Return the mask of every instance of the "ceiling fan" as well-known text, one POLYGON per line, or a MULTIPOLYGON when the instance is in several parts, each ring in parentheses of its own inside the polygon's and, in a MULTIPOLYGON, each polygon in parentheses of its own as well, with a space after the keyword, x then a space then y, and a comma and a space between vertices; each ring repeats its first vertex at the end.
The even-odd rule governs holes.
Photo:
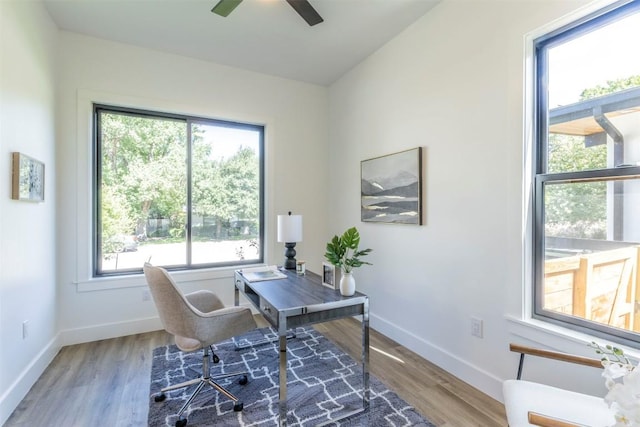
MULTIPOLYGON (((286 0, 305 21, 311 26, 321 23, 324 20, 307 0, 286 0)), ((227 17, 243 0, 221 0, 213 7, 212 12, 224 17, 227 17)))

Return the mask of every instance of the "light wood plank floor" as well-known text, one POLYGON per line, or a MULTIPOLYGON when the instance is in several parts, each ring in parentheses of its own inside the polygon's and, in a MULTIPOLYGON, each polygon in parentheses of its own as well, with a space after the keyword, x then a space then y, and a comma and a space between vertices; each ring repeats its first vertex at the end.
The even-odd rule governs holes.
MULTIPOLYGON (((159 331, 64 347, 5 424, 5 427, 39 427, 62 426, 73 427, 128 426, 137 427, 146 425, 152 348, 173 343, 172 337, 163 331, 159 331)), ((393 341, 372 330, 370 340, 371 349, 370 356, 371 373, 380 379, 438 427, 507 426, 503 405, 456 378, 393 341)), ((317 329, 355 358, 359 358, 361 349, 360 323, 351 318, 316 325, 317 329)), ((263 318, 257 318, 259 326, 267 326, 263 318)))

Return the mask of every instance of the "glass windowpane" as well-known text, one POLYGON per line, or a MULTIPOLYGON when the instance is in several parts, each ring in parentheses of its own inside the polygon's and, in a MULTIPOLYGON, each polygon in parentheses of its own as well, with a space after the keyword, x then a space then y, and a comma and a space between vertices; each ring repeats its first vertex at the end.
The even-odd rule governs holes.
POLYGON ((576 37, 567 37, 566 41, 554 45, 545 50, 548 61, 548 158, 547 173, 553 173, 588 170, 640 164, 640 142, 627 140, 627 136, 640 126, 640 56, 630 53, 636 51, 640 35, 640 13, 635 13, 576 37), (616 134, 623 138, 618 141, 616 134))
POLYGON ((183 209, 186 204, 186 123, 179 121, 108 112, 101 112, 100 122, 101 160, 100 212, 101 271, 106 272, 141 268, 144 262, 150 259, 159 265, 185 264, 186 260, 185 214, 183 209))
POLYGON ((640 332, 640 317, 635 315, 635 302, 640 294, 637 271, 640 254, 640 223, 637 219, 640 213, 640 179, 549 184, 545 186, 544 261, 544 281, 542 291, 542 308, 628 331, 640 332))
POLYGON ((258 261, 260 255, 259 240, 260 218, 260 200, 259 155, 260 133, 253 129, 248 129, 200 124, 194 126, 192 155, 193 169, 193 248, 193 264, 229 262, 244 260, 258 261))

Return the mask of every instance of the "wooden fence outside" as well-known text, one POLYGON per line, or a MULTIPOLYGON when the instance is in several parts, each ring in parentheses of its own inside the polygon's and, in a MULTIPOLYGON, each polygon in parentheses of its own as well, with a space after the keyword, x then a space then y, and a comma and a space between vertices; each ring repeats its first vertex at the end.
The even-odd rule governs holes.
POLYGON ((640 331, 640 316, 635 315, 636 301, 640 301, 639 273, 640 247, 633 246, 589 254, 584 254, 545 261, 544 309, 556 311, 631 331, 640 331))

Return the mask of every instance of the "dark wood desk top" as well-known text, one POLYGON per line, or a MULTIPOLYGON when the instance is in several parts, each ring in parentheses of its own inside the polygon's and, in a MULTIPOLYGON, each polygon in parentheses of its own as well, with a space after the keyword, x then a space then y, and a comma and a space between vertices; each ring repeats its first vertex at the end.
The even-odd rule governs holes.
POLYGON ((348 301, 360 297, 366 297, 364 294, 357 292, 352 296, 348 297, 342 296, 338 290, 332 289, 322 285, 320 275, 307 271, 305 275, 300 276, 294 271, 283 270, 283 272, 288 275, 286 279, 262 281, 260 282, 250 282, 251 288, 280 311, 291 308, 306 307, 319 304, 332 303, 338 303, 341 301, 347 301, 352 304, 356 301, 348 301))
MULTIPOLYGON (((322 285, 321 278, 318 274, 308 271, 303 276, 299 275, 293 270, 280 270, 288 277, 281 279, 250 282, 243 277, 241 271, 236 271, 240 278, 241 284, 236 279, 236 287, 246 295, 268 320, 274 323, 279 323, 278 316, 283 313, 287 318, 321 312, 334 311, 336 315, 352 313, 361 313, 365 308, 354 310, 356 306, 364 306, 368 299, 365 294, 357 292, 352 296, 342 296, 339 291, 322 285), (251 294, 255 294, 258 298, 251 298, 251 294), (343 308, 349 308, 349 310, 339 310, 343 308)), ((325 316, 312 316, 305 319, 311 323, 327 320, 325 316)))

